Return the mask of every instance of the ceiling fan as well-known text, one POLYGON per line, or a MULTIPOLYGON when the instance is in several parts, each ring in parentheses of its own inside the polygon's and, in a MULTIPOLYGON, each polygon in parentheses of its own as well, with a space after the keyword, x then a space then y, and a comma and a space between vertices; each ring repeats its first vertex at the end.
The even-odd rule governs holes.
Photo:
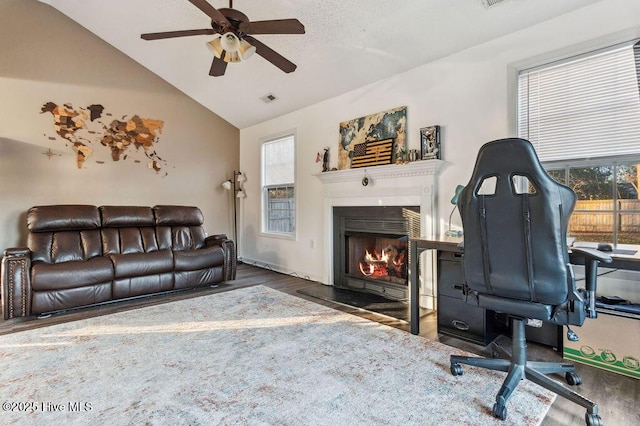
POLYGON ((199 29, 141 34, 141 38, 145 40, 152 40, 199 35, 215 35, 214 39, 206 43, 208 48, 214 53, 214 57, 209 74, 215 77, 224 75, 228 63, 248 59, 252 54, 256 53, 286 73, 295 72, 296 65, 252 36, 258 34, 305 34, 305 26, 296 19, 286 19, 259 21, 251 22, 247 16, 238 10, 233 9, 233 1, 229 0, 229 8, 217 9, 210 5, 207 0, 188 0, 195 6, 211 18, 211 29, 199 29))

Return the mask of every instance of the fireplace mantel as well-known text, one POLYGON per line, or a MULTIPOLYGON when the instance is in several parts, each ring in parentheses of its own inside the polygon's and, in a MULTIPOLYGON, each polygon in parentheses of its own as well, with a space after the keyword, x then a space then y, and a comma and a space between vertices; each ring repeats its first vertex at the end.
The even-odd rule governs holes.
POLYGON ((324 256, 323 283, 333 285, 333 217, 332 213, 333 207, 364 206, 419 206, 421 221, 421 238, 432 238, 436 235, 437 216, 436 199, 437 177, 446 162, 439 160, 422 160, 400 165, 389 165, 324 172, 314 175, 323 183, 324 211, 324 256), (368 185, 363 185, 363 177, 368 177, 368 185))
POLYGON ((325 184, 329 184, 355 181, 360 182, 365 175, 371 179, 392 179, 430 175, 437 175, 445 162, 441 160, 426 160, 422 161, 417 161, 399 165, 387 165, 364 168, 350 169, 331 171, 321 173, 314 175, 325 184))

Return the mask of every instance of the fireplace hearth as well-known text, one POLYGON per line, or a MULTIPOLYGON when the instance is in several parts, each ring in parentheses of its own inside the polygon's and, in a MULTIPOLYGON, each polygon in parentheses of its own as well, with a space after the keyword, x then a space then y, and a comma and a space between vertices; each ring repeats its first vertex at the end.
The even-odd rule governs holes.
POLYGON ((408 280, 408 238, 420 236, 420 214, 418 206, 403 207, 389 206, 361 206, 356 207, 333 207, 334 261, 334 286, 347 289, 377 294, 393 300, 408 300, 409 295, 408 280))

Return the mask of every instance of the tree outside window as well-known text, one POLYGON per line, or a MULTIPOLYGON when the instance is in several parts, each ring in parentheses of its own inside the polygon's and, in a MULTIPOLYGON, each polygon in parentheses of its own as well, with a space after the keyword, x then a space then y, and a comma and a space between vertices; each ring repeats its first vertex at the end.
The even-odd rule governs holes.
POLYGON ((272 234, 291 236, 295 235, 295 142, 293 134, 268 141, 262 144, 262 175, 263 209, 262 232, 272 234))
POLYGON ((568 186, 576 193, 577 199, 575 210, 570 222, 569 231, 570 235, 582 241, 640 244, 640 209, 638 164, 602 164, 602 165, 583 167, 568 167, 560 169, 552 169, 547 172, 556 180, 568 186))

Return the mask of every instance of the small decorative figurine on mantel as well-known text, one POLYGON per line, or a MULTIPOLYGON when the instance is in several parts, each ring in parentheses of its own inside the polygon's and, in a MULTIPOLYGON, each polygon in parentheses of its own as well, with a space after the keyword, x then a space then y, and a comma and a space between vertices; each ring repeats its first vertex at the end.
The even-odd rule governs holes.
POLYGON ((322 155, 319 151, 317 154, 316 161, 316 163, 322 161, 322 172, 325 172, 329 171, 329 147, 325 147, 324 149, 324 153, 322 155))

